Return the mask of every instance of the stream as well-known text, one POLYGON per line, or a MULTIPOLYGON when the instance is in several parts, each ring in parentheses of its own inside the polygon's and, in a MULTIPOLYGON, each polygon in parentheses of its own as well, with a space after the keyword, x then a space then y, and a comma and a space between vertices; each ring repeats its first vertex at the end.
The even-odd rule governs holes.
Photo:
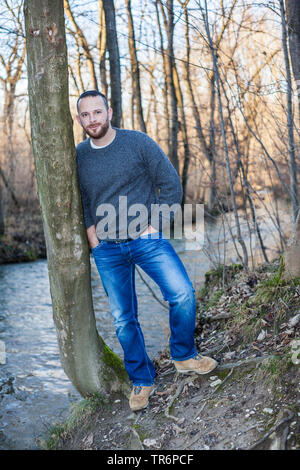
MULTIPOLYGON (((4 450, 39 449, 42 441, 55 423, 63 422, 68 417, 70 404, 82 399, 69 380, 61 367, 55 329, 52 316, 52 305, 48 277, 47 260, 42 259, 34 262, 0 265, 0 348, 5 345, 5 358, 0 361, 0 449, 4 450)), ((170 240, 183 262, 196 290, 202 286, 205 273, 213 267, 212 259, 219 259, 224 263, 224 245, 226 249, 226 263, 239 262, 229 234, 224 232, 221 219, 205 224, 205 248, 200 250, 195 242, 188 240, 170 240), (206 256, 209 247, 210 257, 206 256)), ((144 334, 148 354, 152 359, 166 346, 168 331, 168 311, 155 299, 147 286, 137 273, 136 282, 139 310, 139 318, 144 334)), ((122 357, 121 349, 115 335, 113 323, 109 310, 108 300, 103 289, 95 264, 91 255, 92 291, 97 327, 100 334, 111 349, 122 357)), ((270 260, 278 255, 279 245, 275 229, 266 215, 265 210, 260 210, 258 215, 262 236, 267 247, 270 260)), ((250 241, 246 221, 242 219, 242 230, 248 247, 252 244, 253 257, 258 265, 263 260, 254 235, 250 241)), ((288 230, 290 219, 290 208, 282 201, 280 211, 282 228, 288 230)), ((142 271, 142 276, 162 301, 162 296, 157 285, 142 271)), ((231 226, 235 225, 232 214, 226 214, 232 218, 231 226)))

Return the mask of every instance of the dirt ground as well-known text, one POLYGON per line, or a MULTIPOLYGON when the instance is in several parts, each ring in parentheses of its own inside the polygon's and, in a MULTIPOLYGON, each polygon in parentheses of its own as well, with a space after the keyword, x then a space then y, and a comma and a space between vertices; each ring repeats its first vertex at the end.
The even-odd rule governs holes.
POLYGON ((51 449, 137 450, 142 449, 181 450, 300 449, 300 406, 299 364, 300 342, 299 338, 300 322, 300 292, 298 282, 292 285, 282 284, 276 277, 277 265, 252 275, 236 272, 224 282, 224 275, 220 286, 220 278, 208 274, 206 286, 198 296, 198 308, 196 342, 201 354, 213 356, 220 365, 210 374, 201 376, 193 374, 177 374, 166 349, 155 362, 157 371, 156 392, 150 397, 148 408, 134 414, 130 410, 127 397, 114 395, 107 403, 100 400, 84 400, 74 408, 68 422, 53 429, 40 447, 51 449))

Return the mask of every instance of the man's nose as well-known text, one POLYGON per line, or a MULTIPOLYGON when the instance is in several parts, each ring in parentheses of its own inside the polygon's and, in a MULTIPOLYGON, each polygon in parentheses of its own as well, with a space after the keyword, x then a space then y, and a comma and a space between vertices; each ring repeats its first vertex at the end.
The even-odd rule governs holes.
POLYGON ((89 117, 89 123, 91 124, 95 122, 96 122, 97 118, 96 120, 96 115, 92 114, 90 114, 89 117))

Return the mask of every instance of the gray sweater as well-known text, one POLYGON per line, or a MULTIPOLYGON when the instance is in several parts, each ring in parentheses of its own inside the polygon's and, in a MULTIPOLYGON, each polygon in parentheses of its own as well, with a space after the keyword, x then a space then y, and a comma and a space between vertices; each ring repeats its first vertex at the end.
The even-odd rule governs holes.
POLYGON ((117 129, 115 138, 108 146, 96 149, 92 147, 89 138, 81 143, 76 147, 77 155, 77 167, 86 229, 95 224, 97 237, 101 240, 107 238, 113 240, 131 238, 137 238, 137 232, 142 232, 150 225, 159 230, 173 217, 173 213, 162 212, 156 204, 166 204, 170 207, 174 204, 181 204, 182 190, 179 176, 171 163, 157 144, 146 134, 138 131, 117 129))

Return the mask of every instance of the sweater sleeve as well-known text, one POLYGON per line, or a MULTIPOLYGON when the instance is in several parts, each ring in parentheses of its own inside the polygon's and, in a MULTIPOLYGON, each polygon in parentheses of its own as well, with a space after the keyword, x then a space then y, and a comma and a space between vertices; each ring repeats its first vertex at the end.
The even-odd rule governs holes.
POLYGON ((91 215, 89 198, 82 186, 81 184, 80 177, 80 172, 78 162, 78 154, 77 156, 77 172, 81 197, 83 210, 84 220, 86 228, 87 229, 91 226, 95 224, 95 223, 91 215))
POLYGON ((162 229, 164 225, 170 222, 174 218, 174 214, 181 204, 182 198, 182 188, 179 176, 173 165, 156 142, 152 140, 149 136, 145 135, 145 138, 143 142, 142 153, 147 164, 150 177, 157 191, 157 203, 153 208, 151 212, 151 225, 158 230, 162 229), (170 209, 173 204, 178 205, 173 207, 172 212, 170 212, 170 209), (158 207, 162 205, 168 205, 167 206, 158 207))
POLYGON ((95 224, 95 223, 90 213, 90 207, 89 200, 85 192, 81 187, 81 184, 80 186, 81 196, 83 209, 84 219, 85 225, 87 230, 90 226, 91 226, 95 224))

